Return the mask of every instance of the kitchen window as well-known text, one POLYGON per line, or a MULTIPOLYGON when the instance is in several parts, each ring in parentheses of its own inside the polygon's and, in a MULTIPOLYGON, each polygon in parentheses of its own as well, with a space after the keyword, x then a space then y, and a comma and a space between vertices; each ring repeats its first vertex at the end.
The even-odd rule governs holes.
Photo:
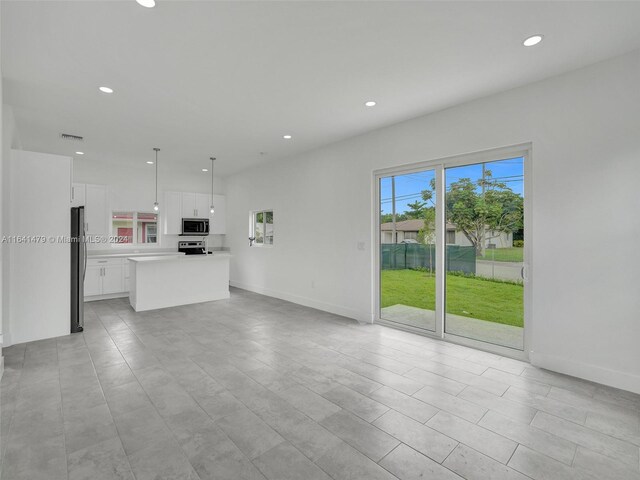
POLYGON ((118 211, 112 213, 112 234, 111 243, 132 245, 139 244, 158 244, 158 215, 154 213, 140 212, 130 212, 118 211))
POLYGON ((251 216, 250 233, 250 240, 253 239, 250 244, 258 246, 273 245, 274 241, 274 215, 272 210, 260 211, 252 212, 251 216))

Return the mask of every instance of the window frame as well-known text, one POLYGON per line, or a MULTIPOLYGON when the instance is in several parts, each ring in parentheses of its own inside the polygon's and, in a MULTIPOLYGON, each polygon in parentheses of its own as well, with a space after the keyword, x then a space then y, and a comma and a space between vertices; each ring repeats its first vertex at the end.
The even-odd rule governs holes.
POLYGON ((117 231, 114 228, 113 222, 114 220, 113 216, 118 213, 123 214, 132 214, 132 243, 125 243, 110 241, 109 245, 114 248, 141 247, 159 247, 161 242, 160 227, 161 217, 159 213, 148 211, 144 211, 121 209, 111 211, 110 222, 111 239, 118 237, 117 231), (144 228, 144 223, 154 223, 152 222, 139 222, 138 215, 142 214, 156 215, 156 232, 154 235, 156 239, 155 243, 148 242, 144 243, 140 243, 138 237, 138 231, 139 223, 142 223, 144 228))
POLYGON ((249 231, 249 237, 255 238, 257 229, 257 217, 261 214, 263 215, 263 219, 260 223, 262 227, 263 238, 261 243, 257 243, 257 239, 252 242, 251 246, 271 248, 275 245, 274 219, 275 217, 273 209, 262 209, 260 210, 255 210, 250 212, 249 231), (272 226, 271 233, 271 243, 265 243, 264 241, 266 238, 267 213, 270 213, 272 222, 269 224, 272 226))

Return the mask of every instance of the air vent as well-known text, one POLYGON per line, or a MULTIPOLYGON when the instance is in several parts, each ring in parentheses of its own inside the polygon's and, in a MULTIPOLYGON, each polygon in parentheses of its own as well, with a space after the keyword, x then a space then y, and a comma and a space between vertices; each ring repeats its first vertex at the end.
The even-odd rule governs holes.
POLYGON ((68 140, 81 142, 83 141, 83 137, 69 134, 63 133, 61 133, 60 136, 63 140, 68 140))

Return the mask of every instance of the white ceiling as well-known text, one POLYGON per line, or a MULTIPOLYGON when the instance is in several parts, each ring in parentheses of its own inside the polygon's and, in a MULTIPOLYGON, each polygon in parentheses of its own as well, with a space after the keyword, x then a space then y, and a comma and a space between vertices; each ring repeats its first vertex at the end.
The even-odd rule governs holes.
POLYGON ((160 146, 163 165, 196 172, 209 165, 208 156, 217 155, 216 174, 227 175, 256 164, 295 154, 390 124, 567 71, 640 48, 640 2, 295 2, 215 2, 157 1, 156 9, 141 8, 134 0, 120 1, 19 2, 2 0, 2 71, 4 79, 4 102, 13 106, 23 148, 67 155, 82 148, 85 162, 140 163, 153 157, 152 147, 160 146), (546 35, 542 44, 532 48, 522 47, 522 39, 536 32, 546 35), (82 147, 58 139, 61 131, 86 137, 82 147), (103 95, 96 89, 102 85, 113 87, 115 94, 103 95), (363 104, 369 98, 379 102, 375 108, 365 108, 363 104), (293 135, 293 140, 283 140, 284 133, 293 135))

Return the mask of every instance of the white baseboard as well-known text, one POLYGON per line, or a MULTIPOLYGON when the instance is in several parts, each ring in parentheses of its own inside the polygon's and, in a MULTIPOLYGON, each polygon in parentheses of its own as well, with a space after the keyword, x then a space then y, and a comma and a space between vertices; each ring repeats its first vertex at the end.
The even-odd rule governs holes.
POLYGON ((601 384, 635 393, 640 394, 640 376, 609 369, 595 365, 572 361, 562 357, 543 353, 529 352, 530 363, 534 366, 576 377, 601 384))
POLYGON ((119 293, 109 294, 84 297, 84 302, 89 302, 101 300, 120 298, 124 298, 129 296, 129 292, 121 292, 119 293))
POLYGON ((368 312, 362 312, 346 307, 323 302, 306 297, 299 296, 257 286, 234 281, 230 281, 230 286, 250 291, 256 293, 277 298, 294 303, 324 311, 338 315, 354 319, 361 323, 372 323, 373 315, 368 312))

